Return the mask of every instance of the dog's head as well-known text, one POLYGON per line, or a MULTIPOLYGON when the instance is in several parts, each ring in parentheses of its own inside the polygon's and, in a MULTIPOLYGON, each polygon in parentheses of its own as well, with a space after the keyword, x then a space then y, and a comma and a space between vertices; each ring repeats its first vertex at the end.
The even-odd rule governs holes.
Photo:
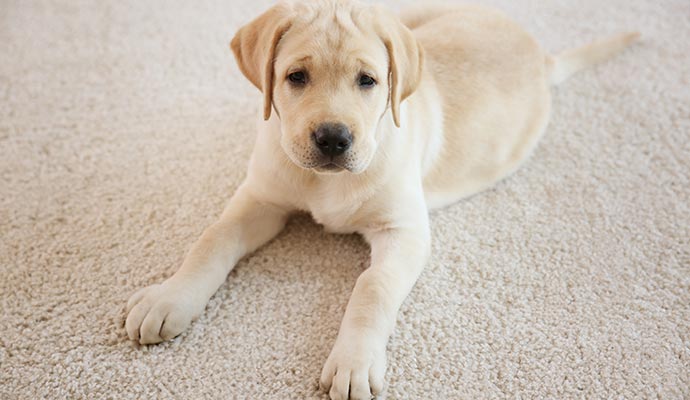
POLYGON ((274 109, 279 118, 281 127, 281 146, 291 160, 298 166, 324 173, 346 170, 358 174, 367 168, 377 149, 377 135, 379 123, 390 109, 395 124, 400 127, 400 103, 415 90, 421 78, 422 51, 412 33, 394 16, 382 8, 343 0, 314 0, 301 2, 281 2, 238 31, 230 44, 242 73, 264 94, 264 118, 268 119, 274 109))

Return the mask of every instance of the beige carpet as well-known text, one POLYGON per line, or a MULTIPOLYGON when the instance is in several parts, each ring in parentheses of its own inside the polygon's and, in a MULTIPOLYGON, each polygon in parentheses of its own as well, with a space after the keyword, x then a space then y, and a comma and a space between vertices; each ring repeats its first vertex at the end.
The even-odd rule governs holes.
MULTIPOLYGON (((181 1, 0 1, 0 399, 157 399, 323 399, 316 387, 320 370, 333 342, 351 287, 368 262, 367 247, 359 237, 327 235, 306 216, 296 217, 275 241, 240 263, 210 303, 204 315, 181 337, 162 345, 139 349, 128 342, 121 325, 125 300, 137 288, 160 281, 175 271, 193 240, 215 218, 244 175, 259 104, 256 90, 240 75, 227 45, 236 29, 269 4, 267 0, 181 1)), ((690 7, 688 0, 492 1, 534 32, 547 49, 560 50, 615 31, 641 29, 644 41, 610 62, 576 76, 555 91, 552 124, 535 154, 518 173, 493 189, 432 215, 434 257, 403 308, 389 347, 388 397, 395 399, 558 398, 690 398, 690 7)))

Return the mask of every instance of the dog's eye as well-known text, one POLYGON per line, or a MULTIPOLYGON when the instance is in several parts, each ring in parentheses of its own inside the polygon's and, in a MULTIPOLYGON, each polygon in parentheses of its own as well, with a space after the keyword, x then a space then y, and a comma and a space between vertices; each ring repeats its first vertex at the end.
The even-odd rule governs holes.
POLYGON ((363 74, 359 76, 358 82, 359 86, 363 88, 368 88, 372 87, 376 85, 376 83, 375 79, 368 75, 364 74, 363 74))
POLYGON ((307 76, 305 72, 301 71, 298 71, 291 73, 288 75, 288 79, 292 84, 297 85, 302 85, 306 84, 307 80, 307 76))

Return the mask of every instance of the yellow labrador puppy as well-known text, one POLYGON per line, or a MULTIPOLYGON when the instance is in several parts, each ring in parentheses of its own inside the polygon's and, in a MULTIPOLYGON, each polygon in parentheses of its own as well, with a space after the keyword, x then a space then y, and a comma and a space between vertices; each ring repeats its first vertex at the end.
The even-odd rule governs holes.
POLYGON ((358 278, 332 351, 323 368, 321 384, 333 399, 367 399, 383 391, 387 344, 399 309, 423 269, 431 250, 427 210, 449 204, 488 187, 515 170, 532 151, 547 125, 550 107, 549 87, 577 70, 605 58, 629 44, 637 34, 620 35, 555 57, 546 54, 532 37, 498 11, 472 6, 409 9, 400 19, 382 8, 345 0, 281 2, 239 30, 230 44, 242 72, 263 94, 263 117, 246 178, 217 222, 208 228, 188 253, 181 268, 170 279, 137 292, 129 299, 126 329, 130 338, 145 345, 174 338, 202 313, 208 301, 240 258, 258 248, 281 231, 291 211, 305 210, 332 232, 360 232, 371 245, 371 266, 358 278))

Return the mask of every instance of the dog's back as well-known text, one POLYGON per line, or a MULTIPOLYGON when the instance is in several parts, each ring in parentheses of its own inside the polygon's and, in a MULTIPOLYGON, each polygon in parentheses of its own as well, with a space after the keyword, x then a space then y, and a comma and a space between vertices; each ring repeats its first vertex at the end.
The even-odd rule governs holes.
MULTIPOLYGON (((435 90, 442 101, 442 133, 437 145, 428 147, 434 153, 425 155, 431 164, 424 178, 425 195, 430 208, 446 205, 484 189, 510 174, 528 157, 546 128, 550 111, 550 85, 560 82, 576 71, 604 59, 624 47, 637 36, 633 34, 622 35, 554 57, 543 51, 539 44, 522 28, 499 11, 479 6, 429 6, 404 11, 401 16, 404 23, 413 30, 425 53, 425 82, 420 87, 420 91, 435 90)), ((410 97, 410 112, 418 105, 417 99, 421 93, 410 97)), ((424 132, 433 135, 439 133, 424 132)))
MULTIPOLYGON (((425 81, 430 83, 420 85, 420 91, 435 90, 442 103, 442 132, 428 132, 424 134, 441 135, 440 145, 430 150, 436 152, 426 157, 434 160, 424 179, 425 194, 430 208, 446 205, 490 186, 514 170, 536 144, 548 121, 550 102, 544 54, 536 41, 514 22, 495 10, 474 6, 428 9, 419 14, 415 11, 403 15, 403 21, 412 28, 425 53, 425 81)), ((416 105, 416 94, 409 98, 411 113, 416 105)))

